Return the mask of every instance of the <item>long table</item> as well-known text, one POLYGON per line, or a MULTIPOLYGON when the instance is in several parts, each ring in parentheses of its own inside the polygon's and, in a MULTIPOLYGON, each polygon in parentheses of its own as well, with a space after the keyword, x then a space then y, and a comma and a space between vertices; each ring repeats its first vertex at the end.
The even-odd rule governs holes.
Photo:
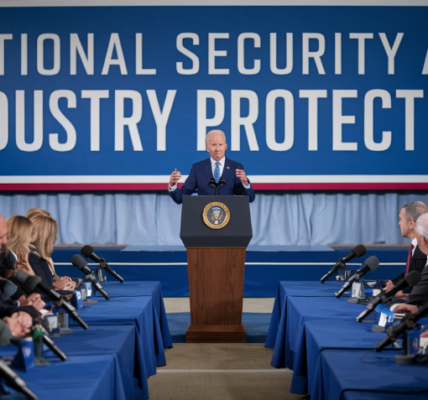
MULTIPOLYGON (((332 373, 330 366, 334 363, 329 363, 323 369, 320 361, 326 352, 364 351, 366 353, 385 337, 385 333, 375 333, 371 331, 372 323, 356 323, 356 316, 366 308, 362 305, 347 303, 348 298, 336 299, 334 293, 341 284, 332 282, 329 288, 318 283, 319 289, 314 285, 308 289, 306 283, 297 285, 293 282, 281 282, 275 304, 281 308, 280 318, 273 315, 271 325, 277 326, 277 334, 272 361, 272 365, 279 368, 288 367, 294 371, 290 392, 298 394, 310 394, 312 400, 319 399, 339 399, 344 397, 337 397, 338 390, 331 392, 333 386, 327 384, 320 389, 321 384, 325 379, 325 374, 332 373), (305 296, 309 292, 311 296, 305 296)), ((360 384, 356 387, 364 391, 365 371, 363 366, 360 371, 355 371, 355 378, 360 384)), ((360 396, 362 392, 354 393, 349 392, 344 389, 341 393, 346 393, 350 399, 365 398, 360 396)), ((390 346, 380 354, 384 355, 396 352, 390 346)), ((337 369, 344 371, 345 365, 337 360, 337 369)), ((405 388, 405 380, 400 387, 405 388)), ((341 382, 346 387, 347 382, 341 382)), ((366 388, 369 393, 371 388, 366 388)))
MULTIPOLYGON (((45 371, 59 364, 64 365, 68 364, 69 360, 77 357, 89 357, 101 355, 109 355, 113 357, 114 374, 102 370, 89 372, 87 378, 104 379, 99 373, 109 374, 108 379, 110 389, 114 388, 113 399, 140 399, 145 400, 149 399, 147 380, 149 376, 156 374, 156 367, 166 365, 164 348, 172 345, 164 307, 161 289, 159 282, 134 282, 121 284, 117 282, 110 282, 103 285, 112 298, 108 301, 101 297, 96 297, 97 304, 87 305, 77 311, 89 326, 89 330, 83 330, 79 325, 72 325, 73 334, 61 336, 52 340, 70 359, 62 363, 50 351, 43 354, 51 363, 45 371), (170 342, 165 345, 164 338, 170 342), (124 292, 124 296, 119 295, 124 292)), ((75 385, 80 384, 74 377, 74 371, 58 378, 58 383, 66 387, 70 384, 75 385)), ((27 382, 31 390, 33 385, 32 376, 38 373, 41 367, 35 367, 25 374, 18 372, 27 382)), ((17 352, 17 347, 11 346, 0 347, 0 356, 11 357, 17 352)), ((38 395, 39 386, 33 391, 38 395)), ((97 395, 93 399, 105 398, 97 395)), ((93 397, 81 397, 84 399, 93 397)))

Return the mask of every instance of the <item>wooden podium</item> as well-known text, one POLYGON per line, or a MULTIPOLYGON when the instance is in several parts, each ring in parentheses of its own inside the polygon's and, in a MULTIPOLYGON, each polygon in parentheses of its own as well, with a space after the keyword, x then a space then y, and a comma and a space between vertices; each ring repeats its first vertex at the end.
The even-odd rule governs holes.
POLYGON ((183 204, 180 236, 187 250, 191 319, 191 323, 186 334, 186 343, 246 343, 246 335, 242 320, 243 294, 246 248, 252 237, 252 231, 249 207, 249 198, 245 196, 183 196, 183 204), (213 229, 206 225, 203 218, 204 207, 213 202, 220 202, 227 206, 230 212, 230 219, 227 225, 220 229, 213 229))

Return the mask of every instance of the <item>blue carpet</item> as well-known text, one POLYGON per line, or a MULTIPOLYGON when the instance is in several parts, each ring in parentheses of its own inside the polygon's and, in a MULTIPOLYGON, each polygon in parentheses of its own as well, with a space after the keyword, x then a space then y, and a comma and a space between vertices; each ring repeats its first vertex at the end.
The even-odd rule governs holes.
MULTIPOLYGON (((242 321, 246 331, 247 337, 247 343, 265 343, 268 331, 268 329, 271 317, 271 313, 243 313, 242 321)), ((190 323, 190 313, 167 313, 168 323, 173 343, 185 343, 185 335, 190 323)))

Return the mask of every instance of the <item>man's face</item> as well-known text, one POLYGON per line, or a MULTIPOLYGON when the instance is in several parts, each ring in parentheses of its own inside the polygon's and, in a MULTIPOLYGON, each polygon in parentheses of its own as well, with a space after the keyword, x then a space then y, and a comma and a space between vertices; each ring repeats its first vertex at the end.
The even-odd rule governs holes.
POLYGON ((5 246, 7 242, 7 227, 6 222, 2 216, 0 216, 0 251, 4 251, 5 250, 5 246))
POLYGON ((207 137, 206 148, 210 155, 215 161, 219 161, 220 160, 224 157, 227 146, 224 136, 220 133, 218 134, 211 134, 207 137))
POLYGON ((416 237, 418 244, 419 249, 425 254, 428 255, 428 244, 424 237, 417 232, 416 233, 416 237))
POLYGON ((399 219, 399 224, 401 231, 402 236, 405 237, 410 237, 410 236, 414 230, 414 226, 415 224, 413 220, 407 220, 406 217, 405 210, 404 208, 400 210, 399 219))

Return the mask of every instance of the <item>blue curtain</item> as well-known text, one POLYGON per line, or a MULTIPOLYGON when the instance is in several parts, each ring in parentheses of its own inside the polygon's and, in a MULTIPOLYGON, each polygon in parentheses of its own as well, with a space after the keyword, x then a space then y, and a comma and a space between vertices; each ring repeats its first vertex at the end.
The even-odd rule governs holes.
MULTIPOLYGON (((428 205, 428 194, 378 193, 291 193, 263 193, 257 192, 255 202, 251 204, 251 212, 253 231, 252 245, 305 245, 350 244, 362 243, 369 244, 381 243, 394 244, 408 243, 407 239, 402 238, 398 224, 398 214, 403 205, 412 201, 420 200, 428 205)), ((179 237, 181 206, 176 205, 166 193, 102 194, 60 194, 0 194, 0 214, 7 218, 12 215, 24 215, 29 208, 38 207, 49 211, 58 222, 59 228, 57 244, 116 244, 139 245, 177 245, 182 243, 179 237)))

